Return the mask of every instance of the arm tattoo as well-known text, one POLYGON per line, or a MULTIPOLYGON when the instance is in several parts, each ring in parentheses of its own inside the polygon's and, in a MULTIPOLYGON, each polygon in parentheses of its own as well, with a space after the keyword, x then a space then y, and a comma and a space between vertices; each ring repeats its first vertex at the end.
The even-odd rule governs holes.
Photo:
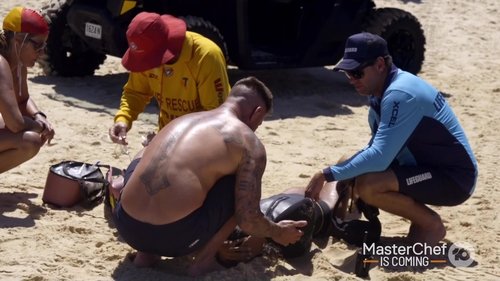
POLYGON ((222 133, 224 140, 225 143, 230 144, 243 145, 243 142, 239 136, 238 136, 227 134, 222 133))
POLYGON ((223 139, 226 144, 235 144, 235 145, 243 147, 244 145, 242 137, 240 134, 235 134, 234 131, 230 131, 224 130, 224 125, 212 125, 212 129, 213 127, 223 138, 223 139))
POLYGON ((169 152, 171 152, 173 147, 176 143, 178 138, 176 133, 174 133, 168 137, 167 141, 161 145, 159 150, 162 153, 157 153, 153 158, 147 165, 146 169, 140 177, 141 182, 145 185, 147 192, 152 196, 159 192, 161 189, 165 189, 170 186, 170 182, 166 173, 168 170, 168 164, 169 152))
POLYGON ((262 153, 263 146, 257 145, 246 149, 243 154, 242 160, 238 172, 236 187, 236 208, 235 212, 237 221, 248 228, 243 230, 250 231, 252 235, 255 235, 261 237, 270 237, 273 224, 260 212, 261 186, 261 179, 265 168, 266 162, 265 153, 262 153))

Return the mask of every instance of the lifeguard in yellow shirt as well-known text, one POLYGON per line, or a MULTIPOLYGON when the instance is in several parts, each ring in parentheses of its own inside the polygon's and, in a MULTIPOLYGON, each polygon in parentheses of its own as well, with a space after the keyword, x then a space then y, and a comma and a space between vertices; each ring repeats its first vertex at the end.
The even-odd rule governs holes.
POLYGON ((128 80, 123 89, 120 107, 114 118, 114 124, 109 130, 109 135, 114 143, 127 144, 127 132, 132 126, 133 122, 149 103, 154 96, 160 108, 158 130, 163 127, 175 118, 189 113, 208 110, 216 108, 224 102, 228 95, 230 87, 226 69, 226 63, 223 53, 215 43, 199 34, 187 31, 185 22, 170 15, 160 15, 155 13, 141 12, 131 21, 126 34, 129 46, 122 59, 123 66, 130 71, 128 80))

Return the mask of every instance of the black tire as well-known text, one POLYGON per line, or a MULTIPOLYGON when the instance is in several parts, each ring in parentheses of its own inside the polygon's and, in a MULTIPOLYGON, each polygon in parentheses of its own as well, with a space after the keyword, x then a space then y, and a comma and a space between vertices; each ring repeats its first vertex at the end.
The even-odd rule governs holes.
POLYGON ((200 34, 214 42, 221 50, 227 62, 229 62, 228 50, 224 38, 217 27, 210 22, 202 18, 193 16, 180 17, 186 22, 187 30, 200 34))
POLYGON ((90 49, 85 42, 74 33, 70 28, 67 23, 66 17, 69 7, 65 0, 53 1, 42 9, 44 15, 49 22, 50 33, 47 42, 46 56, 40 62, 46 75, 57 75, 65 77, 80 76, 86 76, 93 75, 95 70, 104 62, 106 55, 101 53, 96 52, 90 49))
POLYGON ((426 40, 420 23, 418 19, 408 12, 395 8, 379 8, 373 10, 368 17, 363 26, 363 30, 372 33, 379 35, 387 41, 390 53, 396 66, 411 73, 416 74, 421 70, 424 59, 425 46, 426 40))

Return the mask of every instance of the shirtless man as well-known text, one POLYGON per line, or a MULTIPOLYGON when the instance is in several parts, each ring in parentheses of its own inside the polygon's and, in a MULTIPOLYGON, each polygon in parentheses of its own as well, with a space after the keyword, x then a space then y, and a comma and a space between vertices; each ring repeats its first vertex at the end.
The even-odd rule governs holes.
POLYGON ((215 258, 216 252, 237 225, 248 234, 260 237, 268 237, 285 246, 300 239, 302 232, 298 228, 306 226, 306 221, 283 221, 275 224, 261 213, 259 205, 261 197, 261 181, 266 165, 266 150, 254 132, 272 109, 272 93, 264 84, 254 77, 249 77, 236 82, 228 98, 220 107, 209 111, 193 113, 177 118, 163 128, 147 147, 141 155, 130 164, 125 176, 125 185, 119 202, 114 212, 115 224, 122 238, 132 247, 138 251, 133 262, 138 266, 151 266, 163 256, 175 257, 196 253, 192 264, 188 270, 188 274, 196 276, 218 268, 215 258))

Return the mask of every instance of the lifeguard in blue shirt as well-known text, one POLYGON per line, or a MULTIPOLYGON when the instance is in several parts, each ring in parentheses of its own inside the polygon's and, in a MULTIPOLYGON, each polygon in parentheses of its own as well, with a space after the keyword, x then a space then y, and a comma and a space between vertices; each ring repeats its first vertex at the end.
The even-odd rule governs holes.
POLYGON ((307 188, 306 195, 316 198, 326 181, 352 179, 355 192, 365 203, 410 220, 411 224, 408 235, 409 242, 418 242, 435 245, 445 237, 446 231, 440 216, 426 205, 443 206, 456 206, 467 200, 474 191, 478 173, 476 160, 465 133, 458 120, 442 93, 424 80, 395 66, 388 51, 386 41, 378 35, 365 32, 353 35, 347 39, 343 60, 333 69, 344 73, 360 95, 368 96, 370 101, 369 120, 372 136, 367 146, 344 162, 327 167, 313 176, 307 188))

